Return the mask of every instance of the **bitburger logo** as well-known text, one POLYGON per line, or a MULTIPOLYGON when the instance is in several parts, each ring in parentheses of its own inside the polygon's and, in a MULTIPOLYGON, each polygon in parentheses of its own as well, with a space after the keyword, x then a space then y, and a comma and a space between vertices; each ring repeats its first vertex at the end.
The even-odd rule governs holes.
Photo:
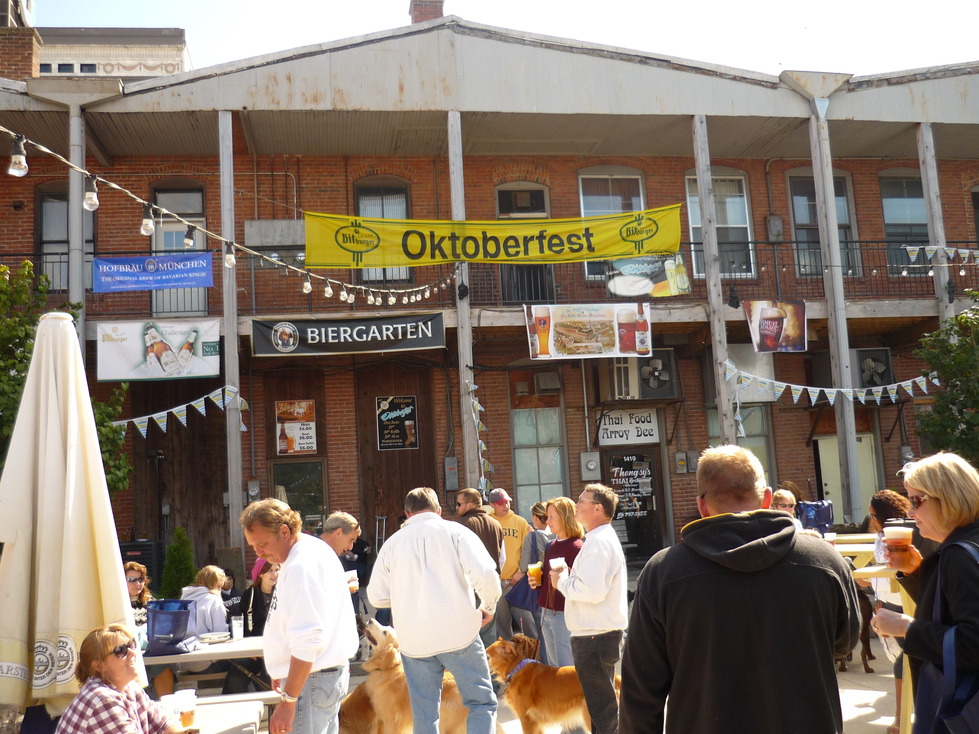
POLYGON ((274 348, 280 352, 284 353, 288 353, 296 349, 299 343, 299 333, 295 325, 289 322, 279 322, 272 327, 272 343, 274 348))
POLYGON ((57 665, 56 682, 60 685, 68 683, 73 679, 78 659, 77 650, 74 638, 67 635, 59 635, 57 649, 57 665))
POLYGON ((35 642, 34 653, 33 685, 34 689, 42 689, 52 684, 55 680, 57 669, 56 645, 50 641, 41 639, 35 642))

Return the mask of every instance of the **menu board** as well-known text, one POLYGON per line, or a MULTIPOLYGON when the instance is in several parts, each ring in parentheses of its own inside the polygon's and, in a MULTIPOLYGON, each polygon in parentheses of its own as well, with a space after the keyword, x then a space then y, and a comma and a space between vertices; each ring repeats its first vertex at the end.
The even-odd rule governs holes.
POLYGON ((293 401, 276 401, 276 454, 280 456, 310 454, 316 454, 315 405, 314 400, 297 400, 293 401))
POLYGON ((392 450, 419 449, 418 435, 416 423, 417 413, 417 407, 416 396, 391 396, 376 398, 378 450, 392 450))
POLYGON ((611 456, 609 462, 609 485, 619 497, 619 507, 617 518, 632 518, 645 517, 651 509, 652 485, 652 472, 649 454, 618 453, 611 456))

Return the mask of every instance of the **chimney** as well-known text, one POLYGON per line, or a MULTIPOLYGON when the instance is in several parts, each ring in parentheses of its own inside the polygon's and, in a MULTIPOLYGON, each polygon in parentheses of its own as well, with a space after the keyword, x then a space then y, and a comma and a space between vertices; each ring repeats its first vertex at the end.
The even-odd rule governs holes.
POLYGON ((419 23, 443 17, 443 6, 444 0, 411 0, 409 10, 411 18, 413 24, 419 23))
POLYGON ((40 36, 33 27, 0 27, 0 77, 17 81, 21 81, 27 78, 36 78, 40 76, 40 47, 43 42, 40 36))

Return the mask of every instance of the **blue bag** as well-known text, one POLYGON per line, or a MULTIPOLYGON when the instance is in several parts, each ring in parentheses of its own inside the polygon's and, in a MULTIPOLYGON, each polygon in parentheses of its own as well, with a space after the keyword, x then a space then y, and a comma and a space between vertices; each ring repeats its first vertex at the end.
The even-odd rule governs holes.
POLYGON ((798 501, 798 516, 803 528, 816 530, 821 533, 825 533, 834 524, 834 514, 832 500, 820 500, 816 501, 798 501))
POLYGON ((193 651, 199 646, 196 627, 196 602, 191 600, 161 599, 147 602, 147 646, 143 657, 180 654, 193 651))

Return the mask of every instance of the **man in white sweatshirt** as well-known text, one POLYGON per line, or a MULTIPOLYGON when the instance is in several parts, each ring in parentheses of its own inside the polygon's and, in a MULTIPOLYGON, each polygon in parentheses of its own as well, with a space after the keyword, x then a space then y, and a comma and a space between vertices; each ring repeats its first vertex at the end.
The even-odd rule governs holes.
POLYGON ((443 520, 437 495, 431 488, 417 488, 408 493, 405 503, 406 523, 387 540, 377 555, 367 597, 375 607, 391 607, 399 641, 414 721, 414 734, 438 734, 439 710, 443 674, 446 669, 453 674, 469 713, 467 734, 494 734, 496 726, 497 700, 493 690, 483 644, 479 636, 480 628, 492 619, 501 589, 496 565, 475 533, 459 523, 443 520), (480 607, 476 607, 475 594, 479 595, 480 607))
POLYGON ((349 660, 358 650, 358 634, 344 571, 336 554, 329 546, 312 536, 303 534, 301 515, 282 501, 270 498, 249 504, 239 518, 245 537, 259 557, 281 565, 263 636, 265 663, 275 689, 282 696, 269 721, 269 734, 337 734, 339 705, 347 691, 349 680, 349 660))

